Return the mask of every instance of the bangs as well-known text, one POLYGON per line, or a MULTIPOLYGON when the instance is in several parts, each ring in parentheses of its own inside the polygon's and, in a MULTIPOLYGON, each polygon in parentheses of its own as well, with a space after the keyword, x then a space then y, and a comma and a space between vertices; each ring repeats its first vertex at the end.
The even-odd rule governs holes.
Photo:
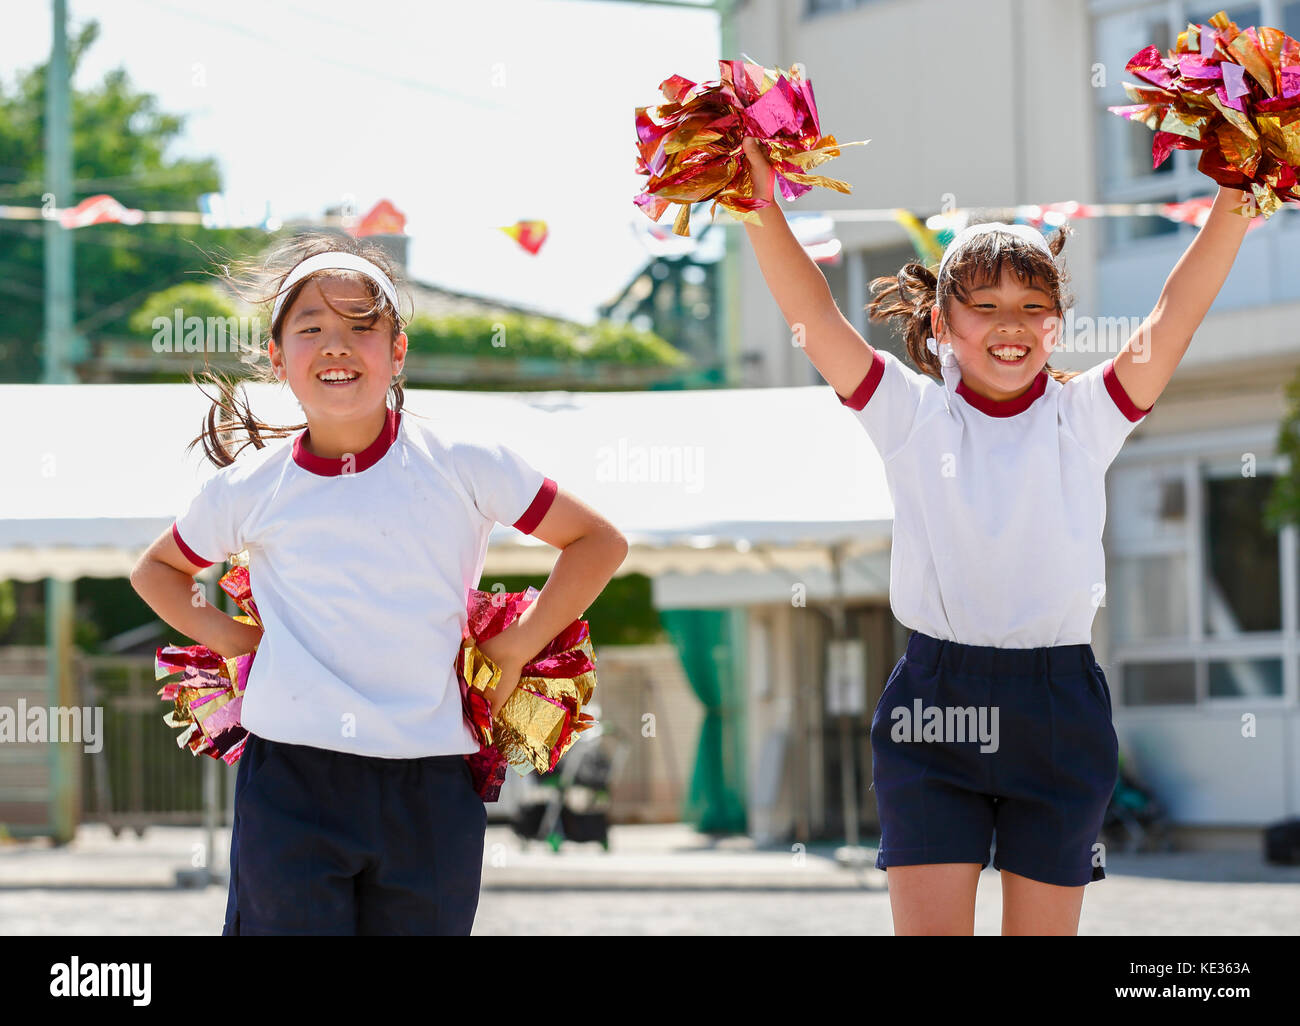
MULTIPOLYGON (((367 275, 350 269, 326 268, 309 275, 302 284, 320 278, 330 279, 358 285, 366 289, 370 302, 366 309, 350 312, 334 307, 322 289, 322 295, 328 307, 340 316, 350 319, 371 322, 384 315, 386 311, 391 310, 391 305, 379 284, 367 275)), ((396 311, 392 315, 396 322, 396 311)))
POLYGON ((1053 260, 1046 254, 1020 240, 990 234, 979 238, 964 249, 950 264, 951 291, 963 304, 970 304, 970 291, 983 287, 999 288, 1005 270, 1009 271, 1025 288, 1039 288, 1059 306, 1060 274, 1053 260))

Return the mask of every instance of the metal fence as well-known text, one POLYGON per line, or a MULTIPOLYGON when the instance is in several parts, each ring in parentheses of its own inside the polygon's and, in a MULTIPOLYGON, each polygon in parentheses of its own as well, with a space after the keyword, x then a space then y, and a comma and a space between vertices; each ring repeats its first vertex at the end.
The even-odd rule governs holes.
MULTIPOLYGON (((176 746, 177 730, 163 722, 169 707, 158 698, 153 655, 90 655, 74 653, 71 669, 79 685, 80 705, 103 710, 98 752, 77 751, 79 821, 107 824, 115 835, 131 829, 141 836, 150 825, 228 826, 236 768, 176 746)), ((626 742, 628 765, 611 787, 613 820, 617 822, 675 821, 693 764, 701 714, 672 645, 608 647, 600 651, 598 695, 603 726, 626 742), (646 713, 653 713, 658 729, 648 737, 642 730, 646 713)), ((48 808, 53 800, 50 745, 4 745, 0 749, 0 824, 15 833, 47 833, 48 808)), ((20 696, 30 705, 46 704, 46 656, 43 647, 0 648, 0 697, 12 706, 20 696)))
MULTIPOLYGON (((150 656, 97 655, 81 657, 83 704, 103 707, 103 737, 100 752, 82 757, 82 821, 107 823, 115 835, 126 827, 141 835, 148 826, 157 824, 202 825, 204 821, 204 764, 212 761, 208 756, 195 756, 175 744, 178 731, 162 721, 169 708, 156 695, 159 685, 154 678, 154 659, 150 656)), ((218 809, 225 808, 225 788, 233 786, 233 769, 217 763, 218 809)))

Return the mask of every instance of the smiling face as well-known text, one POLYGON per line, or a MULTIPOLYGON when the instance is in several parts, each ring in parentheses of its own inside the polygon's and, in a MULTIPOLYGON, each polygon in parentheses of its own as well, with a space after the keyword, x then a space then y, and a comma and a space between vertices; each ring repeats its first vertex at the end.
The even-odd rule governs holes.
POLYGON ((287 382, 310 420, 316 419, 345 421, 365 417, 384 407, 392 378, 401 372, 408 342, 404 332, 393 341, 388 319, 355 320, 342 314, 361 314, 370 309, 374 302, 366 285, 344 279, 319 277, 309 279, 282 317, 278 343, 273 339, 267 348, 276 378, 287 382), (323 379, 330 377, 349 379, 336 384, 323 379))
POLYGON ((966 386, 979 394, 994 400, 1011 399, 1027 390, 1048 361, 1058 335, 1061 312, 1054 307, 1052 297, 1038 285, 1023 283, 1013 271, 1004 268, 998 285, 978 281, 967 289, 969 303, 954 296, 949 303, 950 320, 946 324, 938 306, 931 313, 932 335, 941 342, 951 343, 966 386))

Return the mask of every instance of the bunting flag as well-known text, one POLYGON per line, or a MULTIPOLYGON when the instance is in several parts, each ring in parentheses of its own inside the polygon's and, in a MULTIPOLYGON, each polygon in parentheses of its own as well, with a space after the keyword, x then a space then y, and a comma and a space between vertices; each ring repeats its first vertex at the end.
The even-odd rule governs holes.
MULTIPOLYGON (((947 244, 939 239, 940 232, 928 227, 909 211, 900 208, 893 211, 894 219, 907 233, 919 260, 925 263, 937 263, 942 257, 947 244)), ((945 233, 949 235, 948 241, 951 241, 951 233, 944 229, 945 233)))
MULTIPOLYGON (((671 223, 650 222, 640 218, 632 222, 632 229, 648 253, 655 257, 670 257, 690 254, 698 262, 714 262, 722 257, 724 248, 721 234, 709 231, 711 219, 708 213, 696 213, 703 205, 696 205, 692 210, 689 235, 680 235, 675 232, 671 223)), ((815 262, 833 265, 839 264, 843 244, 834 234, 834 217, 827 213, 788 213, 788 222, 796 238, 815 262)))
MULTIPOLYGON (((1074 201, 987 208, 962 208, 930 216, 923 222, 910 212, 896 208, 844 209, 788 214, 793 229, 798 218, 831 224, 858 222, 893 222, 904 229, 922 259, 935 260, 933 246, 937 244, 940 255, 951 234, 977 220, 1000 220, 1052 229, 1069 221, 1121 217, 1157 217, 1198 227, 1205 225, 1214 196, 1202 196, 1179 202, 1154 202, 1087 204, 1074 201)), ((52 220, 71 230, 104 223, 137 224, 180 224, 216 228, 257 227, 272 232, 283 226, 338 227, 357 235, 405 234, 405 215, 383 199, 360 219, 332 214, 281 221, 270 213, 270 204, 241 203, 224 194, 212 193, 200 196, 198 211, 144 211, 126 207, 105 193, 89 197, 69 209, 0 205, 0 220, 52 220)), ((677 235, 681 244, 674 243, 672 227, 638 219, 640 239, 654 256, 696 251, 693 239, 677 235)), ((532 220, 497 227, 534 255, 549 235, 546 221, 532 220)), ((819 237, 802 240, 814 259, 832 260, 842 247, 827 230, 819 237)), ((1248 230, 1263 228, 1265 218, 1254 218, 1248 230)))
POLYGON ((543 220, 521 220, 510 226, 503 226, 499 229, 516 241, 521 247, 533 255, 537 254, 548 236, 547 222, 543 220))
POLYGON ((818 264, 839 265, 842 243, 834 234, 834 223, 831 217, 824 214, 800 214, 789 214, 787 219, 792 232, 811 258, 818 264))
POLYGON ((364 237, 374 235, 405 235, 406 216, 385 199, 380 201, 365 214, 354 228, 348 231, 355 237, 364 237))
MULTIPOLYGON (((1210 210, 1213 203, 1213 197, 1205 196, 1181 202, 1163 204, 1164 216, 1176 222, 1202 227, 1208 219, 1210 210)), ((1264 226, 1266 219, 1257 217, 1252 218, 1247 228, 1247 234, 1264 226)))
POLYGON ((106 193, 86 198, 74 207, 61 210, 59 214, 60 223, 64 228, 75 229, 103 223, 119 223, 129 225, 140 224, 144 219, 144 211, 126 208, 106 193))

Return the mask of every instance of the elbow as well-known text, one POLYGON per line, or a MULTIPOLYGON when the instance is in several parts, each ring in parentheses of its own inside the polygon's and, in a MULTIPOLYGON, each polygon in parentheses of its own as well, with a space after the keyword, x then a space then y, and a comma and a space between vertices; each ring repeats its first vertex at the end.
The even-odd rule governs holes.
POLYGON ((617 557, 617 565, 621 566, 627 556, 630 547, 627 538, 620 532, 616 529, 613 529, 611 537, 611 546, 617 557))
POLYGON ((629 551, 629 544, 626 537, 619 531, 611 526, 607 532, 607 542, 611 555, 611 576, 625 561, 629 551))

